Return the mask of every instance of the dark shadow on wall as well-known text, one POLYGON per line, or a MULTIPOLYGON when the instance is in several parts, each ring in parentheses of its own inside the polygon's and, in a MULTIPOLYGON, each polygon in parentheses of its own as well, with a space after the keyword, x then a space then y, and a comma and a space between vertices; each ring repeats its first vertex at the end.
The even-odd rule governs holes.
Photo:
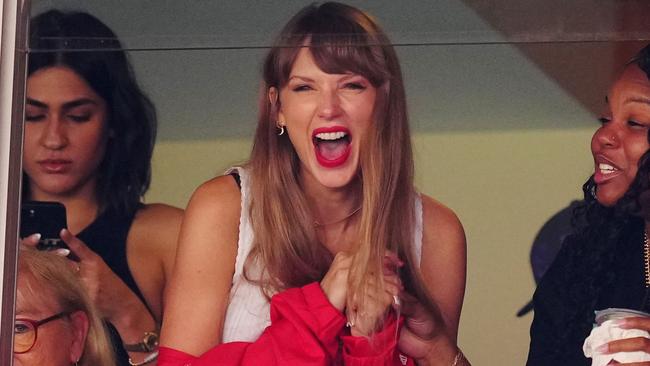
MULTIPOLYGON (((533 276, 537 285, 555 259, 563 244, 564 240, 580 223, 573 223, 573 211, 583 202, 581 201, 572 201, 569 205, 556 213, 547 221, 543 225, 540 229, 533 242, 530 253, 530 260, 533 276)), ((532 299, 517 312, 518 317, 524 316, 533 309, 532 299)))
POLYGON ((595 115, 599 114, 604 104, 604 95, 624 64, 650 40, 650 29, 647 24, 650 17, 650 2, 643 0, 614 1, 610 0, 575 0, 571 1, 557 0, 542 1, 530 0, 509 1, 505 0, 461 0, 471 9, 509 40, 547 75, 554 80, 576 100, 595 115))

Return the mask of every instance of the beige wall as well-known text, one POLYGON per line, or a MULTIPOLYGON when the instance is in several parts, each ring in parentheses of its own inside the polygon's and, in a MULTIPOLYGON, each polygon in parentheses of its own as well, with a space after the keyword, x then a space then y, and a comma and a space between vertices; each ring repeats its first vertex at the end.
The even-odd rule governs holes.
POLYGON ((468 245, 468 277, 466 298, 461 320, 460 344, 476 365, 523 365, 527 354, 531 314, 523 318, 516 318, 515 314, 531 297, 534 287, 528 256, 533 239, 541 225, 556 211, 580 195, 579 187, 589 174, 592 165, 586 147, 591 135, 590 128, 560 131, 554 130, 465 133, 436 135, 432 134, 420 134, 415 137, 418 162, 418 186, 424 191, 440 199, 455 210, 465 227, 468 245))

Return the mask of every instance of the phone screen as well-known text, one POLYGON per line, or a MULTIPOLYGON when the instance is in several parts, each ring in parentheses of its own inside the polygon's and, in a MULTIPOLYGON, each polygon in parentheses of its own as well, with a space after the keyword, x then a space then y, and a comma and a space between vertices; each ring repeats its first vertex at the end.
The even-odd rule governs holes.
POLYGON ((60 239, 59 234, 62 229, 67 227, 66 213, 65 206, 58 202, 48 202, 31 201, 22 203, 21 208, 20 237, 23 238, 36 233, 41 233, 41 238, 37 249, 47 250, 67 247, 64 242, 60 239))

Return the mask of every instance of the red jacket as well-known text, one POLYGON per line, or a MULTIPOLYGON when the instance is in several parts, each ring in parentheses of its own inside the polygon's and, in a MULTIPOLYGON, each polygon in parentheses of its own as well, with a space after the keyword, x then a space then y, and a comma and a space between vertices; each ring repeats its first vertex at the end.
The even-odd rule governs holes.
POLYGON ((351 336, 345 326, 346 320, 343 314, 330 304, 318 283, 313 283, 300 288, 288 289, 272 297, 270 307, 271 323, 255 342, 234 342, 217 345, 199 357, 166 347, 160 347, 158 362, 158 366, 244 366, 273 365, 320 366, 338 365, 359 366, 398 366, 415 365, 413 360, 396 351, 397 329, 402 322, 402 318, 398 323, 393 316, 387 322, 383 330, 371 338, 351 336))

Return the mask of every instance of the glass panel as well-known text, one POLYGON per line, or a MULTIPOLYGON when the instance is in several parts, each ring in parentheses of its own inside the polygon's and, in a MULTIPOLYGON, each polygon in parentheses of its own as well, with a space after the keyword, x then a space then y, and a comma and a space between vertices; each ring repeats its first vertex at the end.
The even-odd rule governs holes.
MULTIPOLYGON (((451 206, 463 222, 468 238, 468 284, 458 341, 470 360, 486 364, 524 364, 528 345, 528 329, 532 315, 516 319, 515 314, 530 298, 535 287, 527 255, 539 227, 555 212, 581 196, 580 187, 593 171, 589 143, 609 85, 627 60, 650 39, 650 28, 645 26, 650 3, 640 0, 510 1, 448 0, 444 1, 351 1, 378 18, 397 50, 405 79, 415 153, 418 189, 451 206)), ((158 114, 158 136, 154 154, 152 185, 145 197, 147 203, 160 202, 183 208, 196 186, 248 158, 256 122, 261 62, 281 27, 295 12, 310 1, 259 2, 255 1, 166 1, 49 0, 33 2, 33 15, 54 7, 87 10, 110 26, 118 35, 131 60, 139 83, 155 104, 158 114)), ((91 53, 94 40, 69 40, 91 53)))
MULTIPOLYGON (((378 19, 395 44, 418 44, 423 45, 444 44, 570 42, 619 41, 650 39, 650 32, 645 25, 645 16, 650 10, 650 4, 642 0, 615 1, 585 0, 564 1, 560 0, 541 2, 533 0, 460 0, 392 2, 394 1, 350 1, 349 4, 368 11, 378 19)), ((117 6, 111 1, 42 0, 33 2, 34 14, 48 8, 88 9, 119 31, 119 37, 128 49, 163 49, 246 48, 269 47, 284 21, 310 1, 259 2, 250 0, 188 3, 182 1, 172 2, 140 1, 126 5, 119 2, 117 6)))

